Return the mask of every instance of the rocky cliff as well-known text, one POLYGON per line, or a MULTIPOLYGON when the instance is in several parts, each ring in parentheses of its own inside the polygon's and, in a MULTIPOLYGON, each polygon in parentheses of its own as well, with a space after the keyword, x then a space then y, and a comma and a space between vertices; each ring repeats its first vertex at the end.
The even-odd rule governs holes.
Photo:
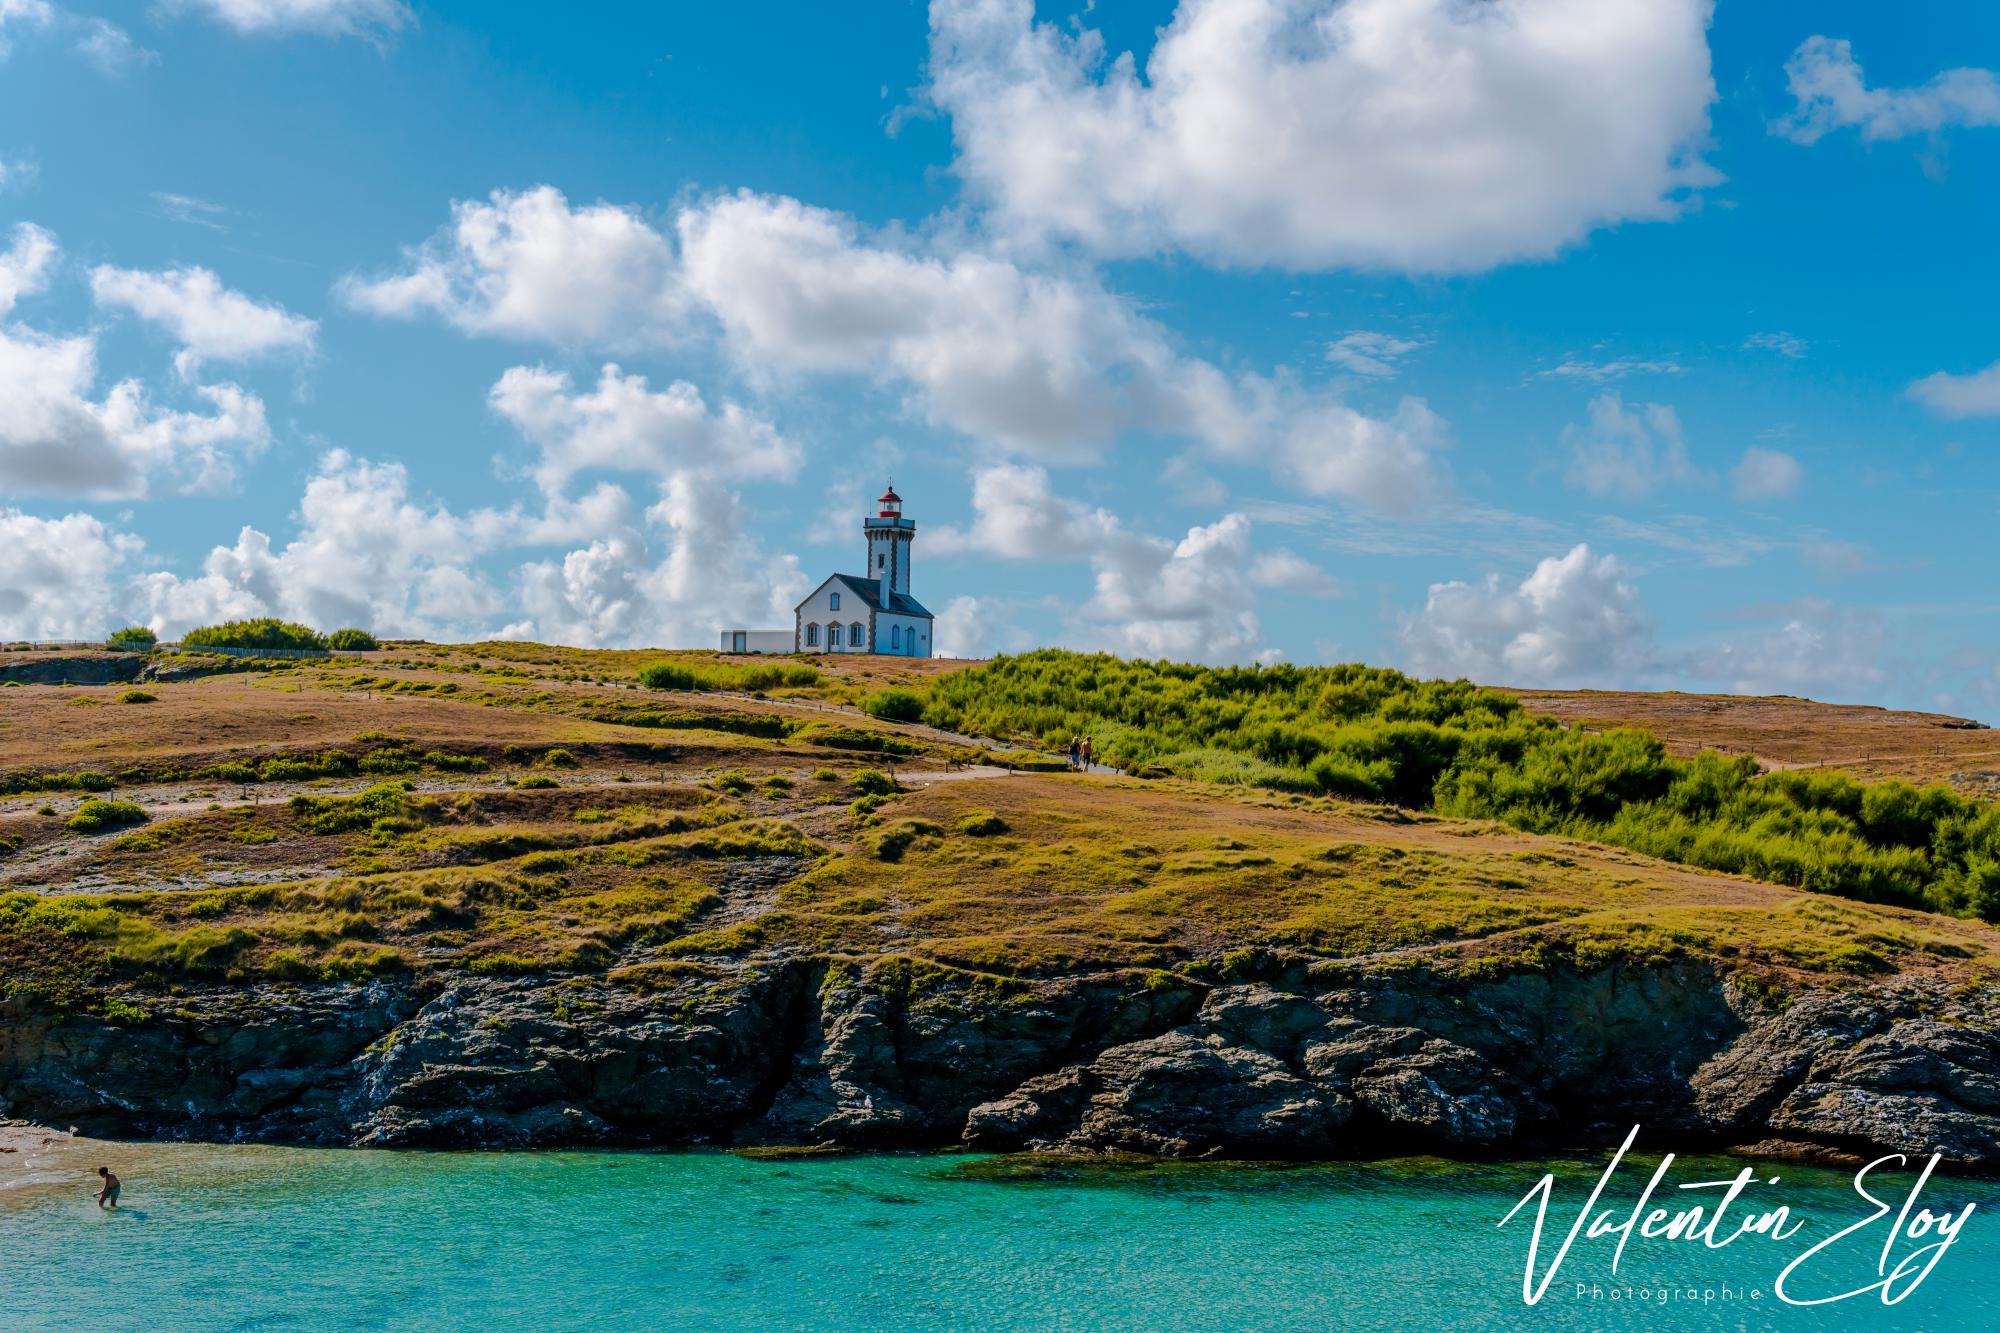
POLYGON ((899 1147, 963 1142, 979 1149, 1125 1150, 1181 1156, 1311 1157, 1408 1151, 1507 1152, 1593 1144, 1638 1123, 1679 1149, 1740 1144, 1811 1156, 1940 1151, 1957 1164, 2000 1168, 2000 1009, 1989 988, 1925 976, 1778 996, 1703 964, 1553 968, 1474 981, 1420 970, 1342 973, 1275 956, 1211 982, 1154 971, 1021 981, 917 968, 895 957, 863 965, 808 959, 679 968, 644 980, 472 978, 199 991, 175 997, 140 1022, 57 1015, 18 998, 0 1004, 0 1111, 101 1134, 412 1147, 538 1147, 607 1143, 899 1147))

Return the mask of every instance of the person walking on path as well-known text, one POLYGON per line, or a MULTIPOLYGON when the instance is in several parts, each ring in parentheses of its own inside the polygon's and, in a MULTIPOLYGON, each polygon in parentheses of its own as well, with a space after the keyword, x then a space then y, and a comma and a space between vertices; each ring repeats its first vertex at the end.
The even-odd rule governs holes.
POLYGON ((1077 771, 1080 748, 1080 739, 1073 735, 1069 743, 1067 754, 1069 771, 1077 771))
POLYGON ((1086 735, 1081 741, 1081 763, 1082 771, 1090 772, 1092 761, 1091 757, 1092 749, 1091 739, 1086 735))

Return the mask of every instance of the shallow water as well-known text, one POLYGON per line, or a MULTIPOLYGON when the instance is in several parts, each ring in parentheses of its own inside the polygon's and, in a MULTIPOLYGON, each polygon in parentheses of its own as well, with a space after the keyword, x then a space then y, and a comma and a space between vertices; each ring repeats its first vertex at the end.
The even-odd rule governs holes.
MULTIPOLYGON (((931 1156, 757 1160, 721 1154, 575 1153, 458 1155, 63 1142, 0 1156, 0 1326, 9 1329, 457 1328, 966 1329, 1496 1328, 1913 1329, 2000 1327, 2000 1183, 1934 1177, 1917 1206, 1978 1206, 1927 1282, 1893 1308, 1867 1296, 1813 1310, 1776 1302, 1770 1280, 1806 1245, 1869 1213, 1848 1173, 1765 1167, 1783 1178, 1759 1207, 1789 1204, 1806 1229, 1784 1243, 1749 1236, 1720 1250, 1635 1237, 1614 1280, 1607 1241, 1581 1241, 1539 1306, 1524 1307, 1520 1287, 1532 1207, 1503 1231, 1494 1226, 1547 1169, 1559 1174, 1549 1228, 1553 1247, 1602 1169, 1602 1161, 1463 1165, 1428 1159, 1299 1168, 1160 1165, 1046 1170, 1002 1159, 931 1156), (1715 1303, 1611 1300, 1610 1287, 1714 1289, 1715 1303), (125 1178, 124 1208, 104 1215, 90 1199, 100 1161, 125 1178), (1598 1284, 1602 1298, 1577 1297, 1576 1281, 1598 1284)), ((1872 1282, 1887 1219, 1822 1265, 1820 1292, 1872 1282)), ((1628 1213, 1654 1163, 1621 1172, 1602 1203, 1628 1213)), ((1668 1183, 1733 1177, 1740 1161, 1677 1162, 1668 1183)), ((1914 1177, 1905 1173, 1876 1191, 1899 1207, 1914 1177)))

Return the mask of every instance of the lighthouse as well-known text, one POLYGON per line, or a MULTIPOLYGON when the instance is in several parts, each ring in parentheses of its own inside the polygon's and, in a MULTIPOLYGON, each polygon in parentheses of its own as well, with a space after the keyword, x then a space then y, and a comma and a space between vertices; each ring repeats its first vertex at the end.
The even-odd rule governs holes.
POLYGON ((862 519, 867 559, 861 574, 832 574, 795 608, 795 623, 787 644, 784 632, 724 631, 724 651, 790 651, 802 653, 864 653, 926 657, 933 653, 933 616, 912 594, 911 554, 917 525, 902 514, 903 502, 891 483, 862 519))

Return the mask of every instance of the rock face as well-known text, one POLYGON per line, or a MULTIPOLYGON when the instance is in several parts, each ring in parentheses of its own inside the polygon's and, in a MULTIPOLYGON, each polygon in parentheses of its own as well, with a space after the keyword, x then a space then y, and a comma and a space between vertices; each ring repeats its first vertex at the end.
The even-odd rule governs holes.
POLYGON ((25 656, 0 663, 0 683, 55 685, 98 685, 133 682, 139 678, 149 662, 145 654, 101 653, 25 656))
POLYGON ((1009 983, 882 960, 869 969, 803 959, 699 968, 662 990, 632 990, 589 979, 491 979, 219 990, 184 996, 136 1026, 42 1012, 19 998, 0 1004, 0 1112, 109 1134, 408 1147, 532 1147, 616 1143, 830 1144, 880 1148, 962 1142, 986 1150, 1132 1151, 1180 1156, 1314 1157, 1401 1151, 1502 1152, 1615 1141, 1635 1122, 1672 1136, 1677 1149, 1777 1140, 1804 1153, 1941 1152, 1953 1163, 2000 1167, 2000 1044, 1995 999, 1933 979, 1900 979, 1863 990, 1806 992, 1782 1009, 1754 1003, 1727 978, 1699 965, 1554 970, 1474 982, 1417 971, 1317 981, 1304 962, 1278 960, 1227 984, 1122 974, 1009 983))

